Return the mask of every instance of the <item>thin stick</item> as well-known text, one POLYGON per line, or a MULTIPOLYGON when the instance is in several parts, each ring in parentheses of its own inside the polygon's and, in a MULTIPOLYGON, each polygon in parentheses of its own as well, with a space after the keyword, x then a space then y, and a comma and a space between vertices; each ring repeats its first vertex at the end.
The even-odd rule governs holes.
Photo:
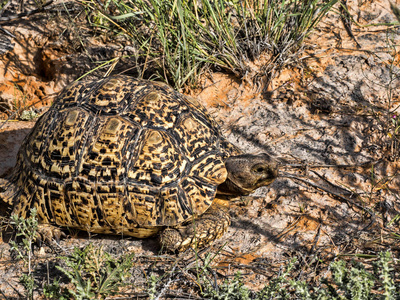
POLYGON ((368 228, 372 225, 376 218, 375 213, 371 210, 368 208, 364 207, 361 205, 339 194, 313 183, 307 180, 303 179, 291 174, 285 173, 281 176, 284 177, 289 178, 300 181, 315 188, 323 191, 334 196, 347 203, 357 207, 360 209, 369 213, 371 217, 371 221, 367 226, 362 229, 362 231, 367 229, 368 228))
POLYGON ((53 0, 50 1, 46 3, 40 8, 26 12, 21 13, 12 15, 7 17, 0 17, 0 24, 2 24, 18 19, 28 16, 38 13, 42 12, 46 6, 48 6, 53 3, 53 0))
POLYGON ((302 168, 349 168, 363 167, 367 167, 371 165, 374 165, 382 161, 383 160, 374 160, 376 161, 371 161, 359 164, 337 164, 333 165, 327 164, 316 164, 312 165, 304 164, 285 164, 281 166, 283 167, 302 168))

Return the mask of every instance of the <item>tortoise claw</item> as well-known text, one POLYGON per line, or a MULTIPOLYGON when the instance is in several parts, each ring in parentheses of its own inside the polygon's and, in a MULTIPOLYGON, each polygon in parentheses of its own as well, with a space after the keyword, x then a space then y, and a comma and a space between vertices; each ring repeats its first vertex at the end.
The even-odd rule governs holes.
POLYGON ((39 224, 38 227, 38 234, 36 238, 36 243, 40 244, 41 246, 43 242, 44 243, 51 245, 54 241, 58 244, 61 239, 66 237, 67 235, 59 228, 55 226, 48 224, 39 224))

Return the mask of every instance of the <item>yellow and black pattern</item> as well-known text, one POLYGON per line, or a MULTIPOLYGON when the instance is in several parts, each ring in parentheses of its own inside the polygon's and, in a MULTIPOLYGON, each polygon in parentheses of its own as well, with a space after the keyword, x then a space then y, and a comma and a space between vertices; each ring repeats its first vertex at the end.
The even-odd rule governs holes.
POLYGON ((93 118, 82 109, 78 109, 74 108, 60 112, 57 116, 57 121, 49 133, 47 142, 43 144, 40 154, 37 158, 39 159, 39 168, 41 173, 49 175, 49 177, 63 179, 72 178, 76 173, 76 163, 82 150, 84 141, 83 136, 86 132, 87 128, 90 128, 93 118))
POLYGON ((174 130, 174 134, 177 140, 181 146, 184 152, 186 157, 192 162, 197 159, 203 156, 211 151, 216 148, 218 137, 215 133, 213 128, 209 126, 209 124, 205 124, 194 116, 193 114, 188 114, 181 117, 179 121, 174 130))
MULTIPOLYGON (((47 141, 52 131, 57 124, 54 120, 49 122, 49 119, 55 119, 58 117, 58 113, 55 111, 49 111, 48 115, 40 117, 36 123, 32 131, 25 140, 19 152, 17 164, 22 164, 29 161, 33 168, 41 168, 43 157, 42 153, 45 149, 48 143, 47 141)), ((49 162, 50 159, 46 160, 49 162)))
POLYGON ((98 117, 90 134, 86 139, 86 143, 85 147, 81 153, 81 162, 79 168, 78 176, 83 177, 93 182, 100 182, 104 183, 111 182, 122 182, 126 177, 127 163, 131 156, 131 144, 134 143, 138 135, 139 127, 120 117, 98 117))
POLYGON ((184 111, 188 111, 189 108, 176 101, 176 96, 173 90, 167 92, 160 88, 161 89, 145 90, 145 92, 137 101, 135 106, 128 115, 132 120, 138 123, 143 127, 147 127, 163 129, 169 129, 174 127, 177 119, 184 111))
POLYGON ((200 180, 203 180, 213 185, 222 183, 226 180, 227 176, 227 171, 223 162, 220 156, 220 153, 209 153, 209 155, 203 157, 194 164, 189 174, 190 177, 196 178, 200 180))
POLYGON ((217 186, 225 180, 227 175, 223 159, 233 150, 221 136, 218 128, 202 106, 195 99, 180 94, 165 84, 135 79, 125 76, 118 76, 94 81, 77 82, 65 89, 47 113, 40 118, 21 148, 16 166, 0 196, 5 202, 13 204, 13 212, 26 217, 31 207, 37 207, 40 221, 100 233, 111 233, 145 237, 155 234, 163 226, 175 226, 203 214, 213 202, 217 186))
POLYGON ((155 130, 147 130, 142 134, 137 147, 138 152, 132 161, 128 171, 128 178, 136 182, 149 183, 153 185, 163 185, 168 184, 177 180, 181 177, 187 166, 187 161, 183 155, 181 154, 177 145, 166 132, 155 130))

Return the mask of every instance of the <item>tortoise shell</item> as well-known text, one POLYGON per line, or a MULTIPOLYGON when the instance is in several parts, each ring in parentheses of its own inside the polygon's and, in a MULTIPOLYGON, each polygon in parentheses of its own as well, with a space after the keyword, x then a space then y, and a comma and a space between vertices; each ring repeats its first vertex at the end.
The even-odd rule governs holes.
POLYGON ((3 197, 13 204, 13 213, 26 217, 33 206, 37 208, 39 221, 101 233, 125 234, 141 237, 152 235, 162 226, 174 226, 204 213, 213 202, 218 185, 225 181, 227 174, 223 159, 239 151, 222 137, 218 127, 203 107, 193 98, 180 94, 165 84, 136 79, 126 76, 117 76, 99 80, 76 82, 64 90, 47 113, 40 118, 20 149, 16 166, 9 180, 9 185, 3 197), (146 228, 150 230, 141 231, 137 228, 146 228))

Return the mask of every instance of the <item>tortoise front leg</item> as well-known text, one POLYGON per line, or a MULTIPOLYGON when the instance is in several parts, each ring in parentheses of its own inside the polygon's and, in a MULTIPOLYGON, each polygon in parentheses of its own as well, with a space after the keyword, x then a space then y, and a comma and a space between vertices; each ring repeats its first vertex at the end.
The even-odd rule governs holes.
POLYGON ((66 234, 58 227, 50 224, 45 223, 39 224, 38 225, 36 241, 40 246, 43 242, 49 244, 47 245, 52 245, 55 240, 58 243, 61 239, 66 237, 66 234))
POLYGON ((191 222, 176 227, 166 228, 160 235, 159 239, 162 249, 171 252, 182 252, 189 248, 201 248, 206 246, 216 239, 220 238, 227 230, 230 224, 230 216, 226 209, 218 205, 213 205, 202 215, 196 218, 191 222))

